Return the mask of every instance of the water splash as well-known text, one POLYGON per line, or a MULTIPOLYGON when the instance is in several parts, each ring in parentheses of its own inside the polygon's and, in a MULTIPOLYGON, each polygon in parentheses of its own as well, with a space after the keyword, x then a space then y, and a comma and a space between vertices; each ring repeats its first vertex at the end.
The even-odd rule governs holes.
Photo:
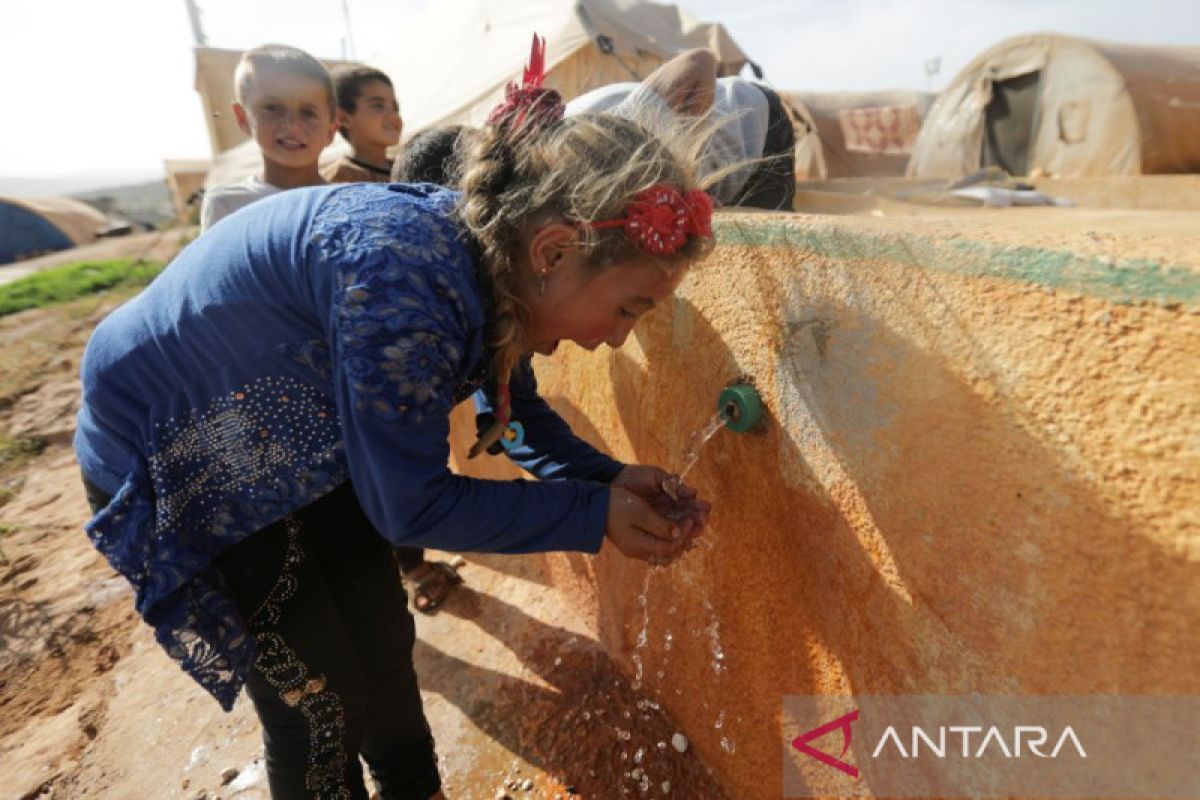
POLYGON ((719 674, 727 668, 724 664, 725 655, 720 640, 720 623, 712 604, 706 597, 704 605, 710 616, 711 623, 704 631, 708 634, 710 641, 710 650, 713 658, 712 665, 714 673, 719 674))
POLYGON ((632 684, 632 689, 636 691, 641 689, 644 670, 642 657, 637 651, 645 649, 648 642, 649 612, 647 596, 652 570, 647 570, 644 579, 638 601, 642 609, 642 627, 637 637, 632 659, 635 665, 635 678, 632 684))

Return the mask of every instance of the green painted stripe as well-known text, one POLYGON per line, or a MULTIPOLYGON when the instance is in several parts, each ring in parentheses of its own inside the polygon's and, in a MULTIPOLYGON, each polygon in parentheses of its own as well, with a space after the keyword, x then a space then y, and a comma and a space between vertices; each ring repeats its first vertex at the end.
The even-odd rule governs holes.
POLYGON ((1149 302, 1193 308, 1200 307, 1200 271, 1147 259, 1110 259, 1030 246, 1006 246, 993 243, 902 233, 888 233, 834 226, 815 228, 779 220, 715 220, 714 228, 718 243, 738 246, 789 247, 812 252, 838 261, 883 260, 898 261, 942 272, 1001 278, 1100 297, 1114 302, 1126 304, 1149 302))

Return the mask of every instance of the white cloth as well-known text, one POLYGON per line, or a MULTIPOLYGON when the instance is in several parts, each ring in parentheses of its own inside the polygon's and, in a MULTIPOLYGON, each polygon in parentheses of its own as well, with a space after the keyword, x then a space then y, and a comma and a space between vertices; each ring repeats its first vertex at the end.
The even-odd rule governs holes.
POLYGON ((202 233, 223 218, 261 198, 283 191, 280 188, 262 181, 257 175, 253 175, 236 183, 215 187, 206 191, 202 202, 200 222, 202 233))
MULTIPOLYGON (((728 204, 737 196, 762 158, 769 120, 769 108, 767 98, 762 89, 752 81, 736 77, 727 77, 716 80, 713 108, 709 111, 714 129, 709 140, 705 156, 704 172, 711 173, 736 164, 741 166, 719 180, 712 188, 712 192, 721 203, 728 204)), ((567 116, 589 113, 611 113, 637 122, 655 132, 661 132, 680 122, 680 117, 667 104, 663 98, 642 84, 629 82, 603 86, 579 96, 567 103, 565 112, 567 116)))
POLYGON ((989 186, 972 186, 951 191, 952 196, 974 199, 981 201, 983 205, 991 207, 1026 206, 1050 206, 1069 207, 1075 205, 1070 199, 1053 197, 1034 190, 1020 190, 989 186))

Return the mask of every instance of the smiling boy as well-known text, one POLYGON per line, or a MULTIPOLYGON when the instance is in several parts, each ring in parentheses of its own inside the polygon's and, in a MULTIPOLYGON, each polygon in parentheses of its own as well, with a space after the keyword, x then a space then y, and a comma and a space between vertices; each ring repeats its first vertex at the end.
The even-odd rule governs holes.
POLYGON ((264 161, 262 172, 237 183, 216 187, 206 192, 201 212, 201 230, 205 230, 224 217, 261 198, 287 189, 325 184, 317 169, 320 153, 332 140, 337 129, 335 91, 329 73, 321 63, 303 51, 289 46, 272 44, 258 47, 244 54, 234 75, 236 101, 233 105, 233 112, 240 128, 256 141, 264 161))
POLYGON ((377 69, 369 67, 349 67, 336 70, 333 75, 338 105, 337 116, 338 130, 350 146, 350 153, 322 170, 323 177, 331 183, 356 182, 389 182, 392 165, 386 151, 399 143, 402 130, 402 119, 392 83, 386 74, 377 69))

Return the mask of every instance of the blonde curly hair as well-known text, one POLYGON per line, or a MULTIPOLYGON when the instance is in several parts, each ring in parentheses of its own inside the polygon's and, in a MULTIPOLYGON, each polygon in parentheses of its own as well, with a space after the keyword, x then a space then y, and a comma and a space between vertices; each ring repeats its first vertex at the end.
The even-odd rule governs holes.
MULTIPOLYGON (((490 126, 469 139, 469 151, 463 154, 461 215, 467 228, 479 244, 493 299, 489 341, 493 354, 490 370, 498 385, 504 386, 526 349, 524 333, 528 310, 515 294, 523 231, 529 221, 548 214, 579 224, 579 243, 585 266, 597 269, 636 258, 650 258, 620 228, 595 230, 588 223, 623 217, 633 196, 652 186, 665 183, 682 193, 709 185, 720 177, 698 175, 704 134, 693 126, 681 125, 676 136, 655 136, 637 122, 608 114, 572 116, 537 130, 490 126)), ((710 252, 711 239, 692 235, 674 254, 652 257, 667 271, 687 266, 710 252)))

